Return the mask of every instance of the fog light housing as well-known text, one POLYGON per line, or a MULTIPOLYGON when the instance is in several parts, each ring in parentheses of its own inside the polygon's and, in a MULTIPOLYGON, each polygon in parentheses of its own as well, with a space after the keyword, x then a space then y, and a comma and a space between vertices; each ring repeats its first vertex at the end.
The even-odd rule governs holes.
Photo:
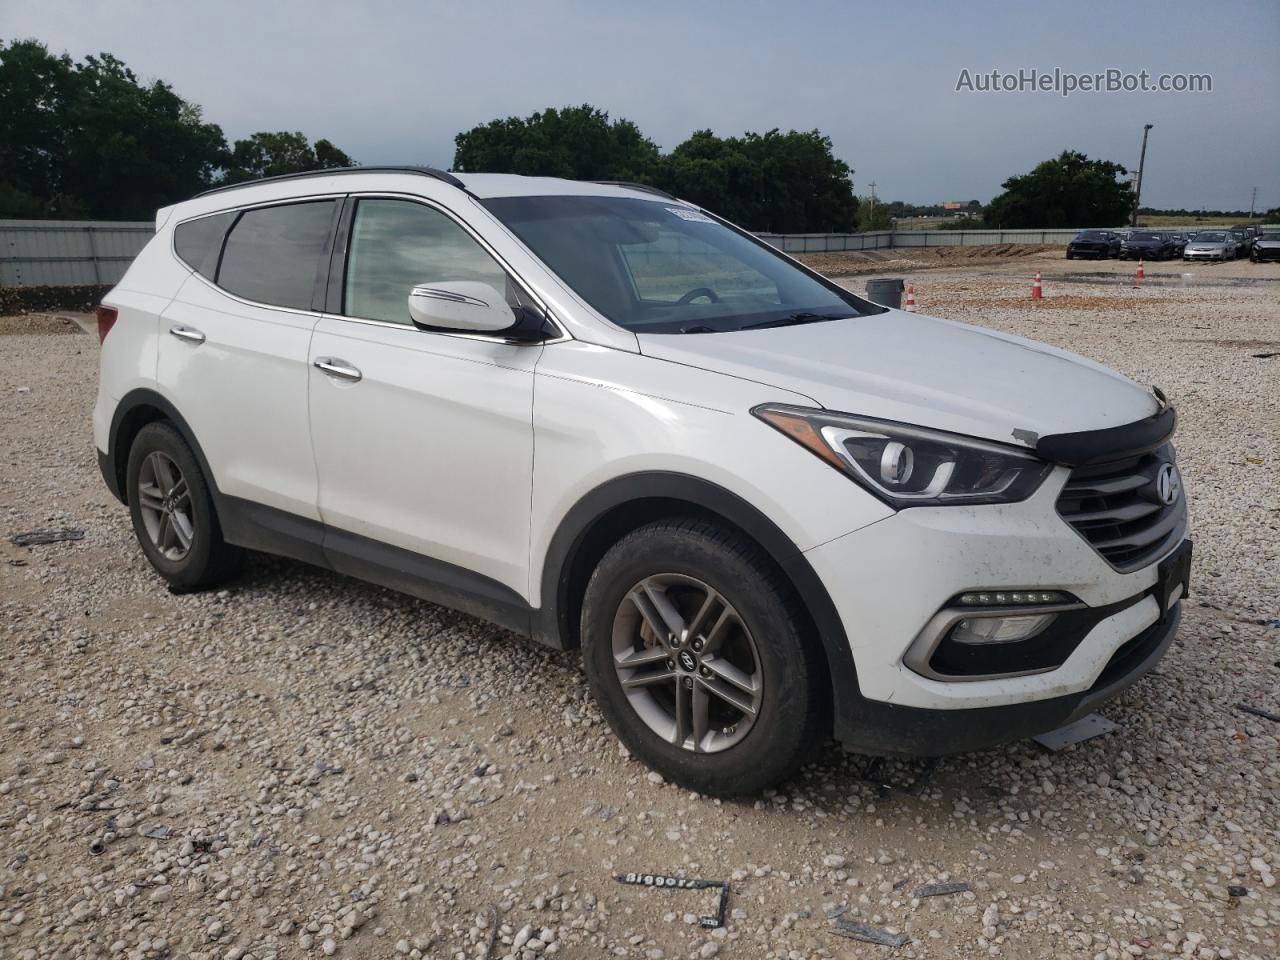
POLYGON ((1028 639, 1040 633, 1056 618, 1056 613, 1004 616, 970 617, 959 620, 952 629, 949 638, 957 644, 976 645, 1010 643, 1028 639))

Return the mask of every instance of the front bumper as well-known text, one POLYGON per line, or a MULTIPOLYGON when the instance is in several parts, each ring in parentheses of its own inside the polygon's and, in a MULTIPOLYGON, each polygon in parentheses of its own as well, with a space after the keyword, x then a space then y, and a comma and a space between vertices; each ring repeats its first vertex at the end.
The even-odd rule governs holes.
POLYGON ((1174 640, 1181 618, 1181 602, 1175 604, 1164 619, 1156 622, 1118 649, 1090 688, 1082 692, 1048 699, 966 710, 962 712, 904 706, 861 699, 853 709, 851 726, 840 738, 850 749, 869 754, 938 756, 982 750, 1045 733, 1082 718, 1126 690, 1158 663, 1174 640))
POLYGON ((1185 260, 1197 260, 1224 261, 1230 258, 1228 254, 1224 251, 1215 251, 1211 252, 1201 251, 1184 251, 1183 256, 1185 260))
MULTIPOLYGON (((1017 504, 909 509, 808 551, 805 555, 831 595, 849 641, 858 678, 860 705, 836 733, 844 741, 885 751, 900 742, 902 752, 914 752, 909 732, 880 723, 896 717, 913 717, 907 728, 954 727, 955 750, 996 742, 982 732, 988 711, 1013 710, 992 731, 1020 716, 1010 739, 1054 728, 1101 688, 1112 689, 1113 661, 1119 650, 1167 623, 1170 613, 1154 595, 1160 563, 1172 550, 1129 573, 1117 570, 1058 515, 1056 504, 1071 470, 1058 466, 1032 498, 1017 504), (932 678, 910 668, 903 660, 922 630, 956 595, 973 590, 1057 590, 1071 594, 1089 608, 1115 608, 1091 624, 1060 665, 1036 673, 965 680, 932 678), (924 719, 917 711, 940 716, 924 719)), ((1130 682, 1140 674, 1135 666, 1126 673, 1130 682)), ((1168 647, 1163 639, 1151 649, 1168 647)))
POLYGON ((1256 245, 1250 254, 1251 259, 1256 261, 1273 260, 1280 260, 1280 247, 1257 247, 1256 245))

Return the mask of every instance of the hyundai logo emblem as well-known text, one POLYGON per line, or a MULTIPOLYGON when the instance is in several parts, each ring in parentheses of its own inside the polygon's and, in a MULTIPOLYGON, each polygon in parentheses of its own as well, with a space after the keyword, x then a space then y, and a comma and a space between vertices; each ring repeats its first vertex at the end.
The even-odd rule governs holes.
POLYGON ((691 672, 695 670, 697 665, 696 659, 688 650, 679 652, 678 658, 681 668, 686 671, 691 672))
POLYGON ((1155 479, 1155 489, 1158 500, 1167 506, 1176 503, 1181 487, 1181 482, 1176 467, 1171 463, 1166 462, 1160 466, 1155 479))

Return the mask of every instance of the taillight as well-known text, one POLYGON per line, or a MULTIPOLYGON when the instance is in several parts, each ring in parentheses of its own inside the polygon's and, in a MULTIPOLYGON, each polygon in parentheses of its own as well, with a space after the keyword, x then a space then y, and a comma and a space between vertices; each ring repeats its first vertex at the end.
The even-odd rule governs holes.
POLYGON ((103 342, 115 323, 118 317, 118 312, 116 308, 100 305, 96 309, 97 328, 100 344, 103 342))

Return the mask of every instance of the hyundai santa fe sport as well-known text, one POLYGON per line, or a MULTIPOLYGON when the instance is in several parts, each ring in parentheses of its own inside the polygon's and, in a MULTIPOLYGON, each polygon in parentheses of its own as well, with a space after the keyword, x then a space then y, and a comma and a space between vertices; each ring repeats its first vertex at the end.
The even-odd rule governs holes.
POLYGON ((1176 414, 1164 397, 1082 357, 1017 337, 873 305, 707 211, 647 187, 403 168, 362 168, 272 179, 213 191, 158 212, 155 235, 98 311, 102 371, 93 429, 105 483, 128 506, 142 551, 175 591, 201 589, 231 577, 244 548, 285 555, 460 609, 557 648, 580 648, 598 706, 626 748, 669 779, 708 794, 749 793, 781 779, 832 736, 858 752, 935 755, 979 749, 1052 730, 1095 709, 1152 668, 1173 641, 1190 570, 1187 507, 1171 442, 1176 414))

